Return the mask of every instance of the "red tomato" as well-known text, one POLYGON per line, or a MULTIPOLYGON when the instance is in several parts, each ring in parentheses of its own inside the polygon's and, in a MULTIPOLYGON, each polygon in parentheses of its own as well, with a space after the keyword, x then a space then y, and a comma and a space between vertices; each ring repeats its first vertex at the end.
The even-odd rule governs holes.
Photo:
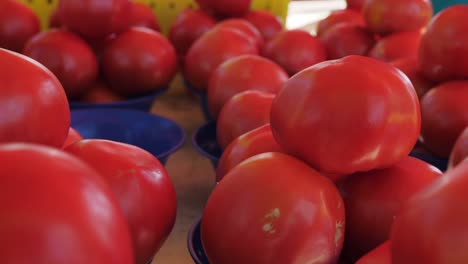
POLYGON ((79 133, 79 132, 74 129, 71 127, 70 126, 68 133, 68 135, 62 147, 62 149, 64 149, 69 146, 83 139, 83 138, 79 133))
POLYGON ((283 23, 281 19, 272 13, 268 11, 264 10, 252 10, 246 14, 243 18, 250 22, 251 24, 255 26, 262 35, 263 39, 266 41, 270 40, 283 30, 283 23))
POLYGON ((204 210, 201 226, 201 238, 208 257, 211 263, 235 264, 244 263, 268 264, 301 263, 335 263, 338 259, 341 250, 345 225, 345 215, 343 202, 337 189, 332 182, 299 160, 281 153, 264 153, 248 159, 231 170, 217 186, 211 194, 204 210))
POLYGON ((177 205, 175 189, 164 167, 154 156, 142 149, 131 145, 103 140, 83 140, 73 145, 69 146, 66 150, 85 161, 100 173, 110 186, 116 196, 121 208, 130 227, 136 260, 135 264, 147 264, 162 245, 170 233, 175 223, 177 205))
POLYGON ((118 35, 116 34, 110 34, 105 37, 101 38, 89 39, 85 39, 88 44, 92 49, 100 61, 100 57, 101 58, 103 53, 110 44, 116 39, 118 35))
POLYGON ((468 37, 468 23, 465 22, 468 16, 468 5, 454 5, 443 10, 434 17, 422 39, 419 54, 420 65, 425 75, 429 78, 435 81, 443 81, 453 79, 464 79, 468 77, 468 37))
POLYGON ((197 40, 188 51, 185 61, 185 65, 184 69, 185 73, 185 77, 193 87, 203 92, 206 91, 211 75, 218 66, 229 59, 239 56, 249 54, 253 55, 258 54, 258 47, 244 34, 237 30, 226 28, 217 28, 206 33, 197 40))
POLYGON ((63 27, 63 23, 62 22, 61 16, 58 9, 56 9, 52 11, 49 18, 49 23, 48 27, 51 28, 59 28, 63 27))
POLYGON ((202 9, 212 12, 218 16, 225 17, 238 17, 242 16, 249 11, 252 0, 195 0, 202 9))
POLYGON ((282 152, 282 149, 274 138, 271 129, 270 124, 267 124, 250 131, 233 140, 224 151, 220 159, 216 172, 216 181, 219 182, 232 169, 243 161, 258 154, 270 152, 282 152))
POLYGON ((435 86, 435 83, 427 79, 423 74, 419 66, 417 56, 412 57, 407 57, 398 59, 391 62, 392 65, 400 70, 409 78, 413 85, 419 98, 421 99, 423 95, 429 91, 429 90, 435 86))
POLYGON ((0 121, 0 142, 24 142, 35 143, 52 146, 60 148, 63 144, 67 135, 70 124, 70 112, 68 102, 63 87, 55 76, 41 64, 23 55, 5 50, 0 48, 0 121))
POLYGON ((288 79, 288 74, 279 66, 275 63, 265 58, 254 55, 244 55, 229 60, 223 63, 215 70, 211 76, 207 92, 207 99, 210 112, 213 117, 217 118, 220 110, 227 101, 233 96, 238 93, 249 90, 257 90, 277 94, 281 88, 288 79))
POLYGON ((28 41, 23 51, 23 54, 41 63, 54 73, 60 81, 64 88, 68 98, 72 100, 77 98, 83 94, 96 79, 98 74, 98 62, 91 48, 81 39, 76 35, 64 29, 52 29, 52 30, 41 32, 28 41))
POLYGON ((391 243, 390 241, 386 241, 386 242, 380 245, 376 248, 371 251, 357 261, 356 264, 392 264, 391 255, 391 243))
POLYGON ((275 96, 274 94, 256 90, 248 90, 235 95, 228 100, 223 107, 219 115, 217 122, 217 140, 222 149, 226 148, 233 140, 242 135, 269 122, 270 116, 271 105, 275 96))
POLYGON ((346 0, 347 7, 348 9, 352 9, 360 12, 362 9, 366 0, 346 0))
POLYGON ((169 39, 176 49, 179 56, 185 56, 187 52, 192 45, 196 40, 215 26, 216 22, 214 19, 204 12, 200 10, 186 9, 179 14, 174 21, 170 28, 169 33, 169 39))
POLYGON ((336 25, 343 23, 346 24, 360 26, 365 26, 365 22, 362 16, 359 12, 352 10, 346 9, 348 10, 340 10, 334 11, 327 17, 319 22, 317 26, 317 36, 320 36, 328 30, 336 25))
POLYGON ((430 90, 421 100, 422 123, 421 136, 424 145, 433 153, 441 157, 448 158, 456 140, 468 124, 468 81, 451 81, 440 85, 430 90))
POLYGON ((216 28, 224 27, 233 29, 238 30, 243 33, 250 38, 252 42, 256 43, 260 50, 264 44, 264 41, 262 36, 258 29, 253 25, 251 23, 244 19, 227 19, 220 22, 216 25, 216 28))
POLYGON ((400 161, 409 154, 416 142, 420 131, 420 107, 416 93, 408 78, 391 65, 370 58, 359 56, 349 56, 339 60, 327 61, 313 66, 291 78, 278 94, 272 106, 271 123, 274 136, 285 150, 307 162, 320 171, 330 173, 345 174, 387 167, 400 161), (368 74, 372 68, 372 75, 368 74))
POLYGON ((313 36, 306 31, 302 30, 291 30, 278 33, 273 39, 266 44, 263 52, 265 57, 269 58, 277 63, 281 66, 291 75, 293 75, 300 71, 317 63, 324 61, 326 58, 326 52, 325 48, 316 37, 313 36))
POLYGON ((107 84, 102 81, 99 80, 95 82, 82 98, 80 98, 80 101, 92 103, 110 103, 125 100, 125 98, 117 94, 110 89, 107 84))
POLYGON ((402 32, 398 33, 394 33, 379 40, 369 53, 368 56, 377 59, 388 62, 398 59, 408 57, 417 57, 421 39, 422 35, 422 32, 402 32))
POLYGON ((175 75, 177 70, 177 56, 175 50, 169 41, 161 34, 153 30, 141 27, 134 27, 121 34, 107 46, 103 53, 102 60, 102 70, 106 79, 113 90, 122 95, 127 96, 136 96, 149 93, 159 89, 162 89, 169 84, 175 75))
POLYGON ((61 14, 63 24, 68 28, 87 38, 102 38, 112 33, 118 33, 123 31, 128 27, 132 11, 132 3, 128 0, 60 0, 58 3, 58 9, 61 14))
POLYGON ((468 125, 458 138, 453 148, 450 156, 448 168, 452 168, 456 166, 464 160, 468 158, 468 125))
POLYGON ((29 39, 40 31, 40 23, 39 19, 32 9, 14 0, 2 0, 0 3, 0 48, 8 49, 17 52, 21 52, 25 44, 29 39))
POLYGON ((343 181, 339 183, 339 188, 345 203, 346 213, 346 222, 347 226, 345 235, 344 254, 350 260, 355 261, 379 245, 389 239, 391 226, 395 217, 398 213, 406 201, 415 194, 430 184, 442 174, 437 168, 421 160, 411 157, 406 157, 405 159, 389 168, 354 174, 349 176, 343 181))
POLYGON ((130 27, 139 26, 140 26, 152 29, 156 31, 160 31, 160 27, 156 16, 152 9, 147 5, 143 3, 136 2, 132 2, 132 6, 131 11, 129 25, 130 27))
POLYGON ((392 245, 391 250, 393 263, 406 264, 422 263, 427 264, 456 263, 468 263, 468 254, 466 247, 468 240, 467 232, 468 212, 466 205, 468 194, 466 187, 468 183, 468 162, 464 162, 454 169, 449 171, 431 185, 416 195, 406 204, 397 217, 393 226, 391 238, 392 245))
POLYGON ((432 17, 433 13, 432 5, 430 0, 368 0, 364 2, 363 11, 363 15, 367 23, 368 28, 375 33, 384 34, 408 31, 418 31, 426 26, 432 17))
POLYGON ((363 27, 351 24, 342 23, 335 26, 329 29, 319 37, 321 41, 324 45, 326 49, 328 59, 337 59, 351 55, 366 55, 373 46, 375 42, 374 35, 368 31, 363 27))
POLYGON ((127 264, 134 263, 129 230, 121 211, 110 189, 98 173, 82 161, 62 151, 38 145, 28 144, 2 144, 0 148, 0 220, 0 231, 2 238, 0 244, 0 263, 40 263, 57 264, 61 263, 74 264, 100 264, 104 263, 127 264))

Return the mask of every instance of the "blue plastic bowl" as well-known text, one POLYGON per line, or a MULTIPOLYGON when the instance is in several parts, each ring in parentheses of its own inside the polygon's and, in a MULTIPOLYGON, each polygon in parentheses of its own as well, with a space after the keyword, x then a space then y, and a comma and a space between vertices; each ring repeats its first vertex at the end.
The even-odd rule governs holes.
POLYGON ((433 7, 434 9, 434 13, 437 13, 446 8, 453 5, 460 4, 468 4, 468 0, 432 0, 433 7))
POLYGON ((98 103, 76 102, 70 102, 69 104, 71 110, 98 108, 99 109, 125 109, 142 111, 149 112, 155 99, 163 94, 168 89, 163 89, 158 91, 157 91, 148 95, 134 98, 117 102, 105 103, 98 103))
POLYGON ((438 168, 443 172, 444 172, 447 170, 448 166, 448 161, 447 159, 443 159, 432 155, 423 154, 419 153, 413 151, 413 152, 410 153, 410 156, 417 158, 426 162, 438 168))
POLYGON ((179 149, 183 145, 185 138, 185 134, 182 128, 174 122, 164 117, 139 111, 118 109, 86 109, 82 110, 75 110, 71 111, 71 126, 77 130, 85 139, 105 139, 134 145, 146 150, 158 158, 161 163, 165 164, 169 156, 179 149))
POLYGON ((188 90, 196 95, 197 95, 200 100, 200 105, 204 116, 207 121, 213 120, 214 119, 211 114, 208 107, 207 96, 207 94, 196 89, 184 78, 184 82, 185 86, 188 90))
POLYGON ((217 167, 220 158, 222 154, 222 150, 217 142, 216 123, 215 121, 210 121, 198 128, 194 133, 192 137, 192 144, 197 151, 201 154, 209 159, 212 163, 215 168, 217 167))
POLYGON ((189 231, 187 239, 187 246, 190 254, 195 264, 209 264, 209 262, 204 250, 201 239, 201 218, 194 223, 194 224, 189 231))

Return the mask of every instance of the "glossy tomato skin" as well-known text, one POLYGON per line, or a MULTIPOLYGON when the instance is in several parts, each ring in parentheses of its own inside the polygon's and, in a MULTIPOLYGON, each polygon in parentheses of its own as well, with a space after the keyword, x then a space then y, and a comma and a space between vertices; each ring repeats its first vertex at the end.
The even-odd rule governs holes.
POLYGON ((270 93, 253 90, 249 90, 237 94, 230 98, 223 107, 219 115, 217 122, 217 140, 221 148, 225 149, 233 140, 242 135, 265 124, 269 123, 271 107, 275 95, 270 93))
POLYGON ((466 249, 468 238, 465 234, 468 232, 466 223, 468 220, 468 212, 464 202, 468 198, 466 188, 468 181, 468 162, 464 162, 446 173, 439 179, 416 195, 406 204, 397 217, 393 226, 391 238, 392 244, 391 250, 393 263, 404 264, 422 263, 429 264, 454 263, 468 263, 468 253, 466 249))
POLYGON ((412 57, 406 57, 395 60, 390 63, 395 67, 402 71, 411 81, 415 89, 419 99, 420 99, 432 88, 436 86, 436 84, 425 77, 419 66, 417 55, 412 57))
POLYGON ((342 23, 347 24, 361 26, 365 26, 365 22, 364 19, 360 13, 354 10, 345 9, 347 10, 340 10, 334 11, 328 16, 319 22, 317 26, 317 35, 319 37, 329 29, 337 25, 342 23))
POLYGON ((240 31, 228 28, 219 28, 217 29, 213 29, 206 33, 197 40, 195 42, 189 50, 186 56, 185 62, 184 73, 185 77, 195 89, 197 89, 202 92, 206 92, 209 80, 211 75, 218 66, 224 62, 232 58, 243 55, 258 55, 258 46, 253 42, 244 34, 240 31))
POLYGON ((420 131, 420 108, 417 96, 408 78, 395 68, 383 62, 360 56, 349 56, 342 59, 323 62, 307 69, 290 78, 274 100, 271 115, 271 126, 275 137, 281 146, 289 153, 302 159, 321 172, 347 175, 355 172, 387 167, 401 160, 408 155, 416 142, 420 131), (373 76, 369 77, 369 69, 373 69, 373 76))
POLYGON ((67 137, 64 144, 63 145, 62 149, 64 149, 73 144, 83 139, 83 138, 79 132, 74 129, 75 128, 70 127, 68 132, 68 136, 67 137))
POLYGON ((217 118, 222 107, 231 97, 238 93, 248 90, 257 90, 277 94, 289 77, 287 73, 278 65, 272 61, 262 57, 254 55, 243 55, 229 60, 218 66, 211 76, 208 87, 207 94, 207 99, 210 113, 215 118, 217 118))
POLYGON ((97 80, 84 95, 84 96, 80 98, 80 101, 92 103, 110 103, 125 100, 125 98, 117 94, 113 91, 111 89, 105 82, 101 80, 97 80))
POLYGON ((453 168, 459 164, 468 157, 468 125, 458 138, 451 153, 448 166, 449 168, 453 168))
POLYGON ((169 33, 169 39, 175 48, 179 56, 184 57, 189 49, 196 40, 215 26, 216 20, 210 16, 206 13, 200 10, 186 9, 179 14, 174 21, 170 28, 169 33))
POLYGON ((149 28, 156 31, 160 31, 160 28, 159 23, 156 16, 151 8, 146 4, 138 2, 132 2, 132 6, 131 10, 130 19, 128 26, 130 27, 134 27, 139 26, 149 28))
POLYGON ((425 147, 435 154, 441 157, 448 158, 456 140, 468 124, 468 113, 467 109, 468 95, 468 81, 451 81, 439 85, 430 90, 421 100, 422 123, 421 138, 425 147))
POLYGON ((282 149, 274 138, 271 129, 270 124, 266 124, 240 136, 230 143, 221 156, 216 172, 216 181, 219 182, 231 170, 243 161, 256 155, 269 152, 282 152, 282 149))
POLYGON ((83 94, 96 79, 98 74, 98 63, 95 55, 87 43, 78 36, 71 32, 64 29, 53 29, 39 33, 28 41, 23 51, 23 54, 34 59, 42 64, 55 74, 63 86, 69 99, 74 100, 83 94))
POLYGON ((15 0, 4 0, 0 2, 0 48, 4 48, 16 52, 21 52, 25 44, 29 39, 40 31, 40 23, 39 19, 33 10, 15 0))
POLYGON ((58 80, 47 68, 35 61, 23 55, 5 50, 0 48, 0 88, 0 120, 2 120, 0 127, 0 142, 21 142, 42 144, 60 148, 63 144, 67 135, 70 124, 70 112, 68 102, 63 88, 58 80))
POLYGON ((85 161, 98 172, 110 186, 120 205, 129 226, 132 237, 136 264, 148 264, 159 249, 170 233, 175 222, 177 205, 175 189, 163 165, 151 154, 141 149, 131 145, 103 140, 83 140, 69 147, 65 150, 85 161))
POLYGON ((421 30, 416 32, 405 32, 395 33, 380 39, 372 49, 367 56, 377 59, 388 62, 398 59, 408 57, 417 57, 419 49, 422 34, 421 30))
POLYGON ((400 162, 388 168, 350 175, 342 181, 338 183, 339 188, 345 203, 347 227, 345 235, 344 254, 348 259, 355 261, 389 239, 391 226, 395 217, 406 201, 416 193, 423 189, 441 176, 442 172, 435 167, 421 160, 408 156, 400 162))
POLYGON ((62 17, 62 23, 71 30, 78 33, 86 38, 102 38, 110 34, 122 32, 127 29, 131 13, 132 3, 128 0, 60 0, 58 4, 58 12, 60 12, 62 17))
POLYGON ((374 46, 375 40, 373 34, 369 32, 363 27, 351 24, 346 24, 342 23, 344 24, 339 24, 329 29, 319 37, 321 41, 324 45, 326 49, 328 59, 337 59, 345 57, 351 55, 366 55, 370 49, 374 46))
POLYGON ((211 263, 235 264, 242 263, 270 264, 299 263, 335 263, 338 259, 341 249, 345 224, 345 216, 343 202, 334 184, 301 161, 285 154, 277 153, 264 153, 250 158, 232 169, 213 191, 204 210, 201 228, 202 242, 211 263))
POLYGON ((454 5, 443 10, 434 17, 422 39, 419 54, 420 65, 425 75, 433 81, 444 81, 454 79, 464 79, 468 77, 468 38, 466 37, 468 33, 468 24, 464 22, 468 16, 468 5, 454 5))
POLYGON ((235 18, 230 18, 232 19, 227 19, 220 22, 216 25, 216 29, 217 28, 223 27, 241 31, 243 33, 253 42, 257 45, 260 50, 262 48, 264 44, 264 40, 261 34, 257 28, 252 24, 246 20, 245 19, 235 18))
POLYGON ((296 29, 298 30, 291 30, 280 32, 271 40, 266 44, 262 52, 264 56, 274 61, 284 68, 291 76, 304 69, 317 63, 324 61, 326 58, 326 50, 323 44, 315 37, 310 34, 306 31, 296 29))
POLYGON ((359 12, 361 11, 364 4, 366 0, 346 0, 347 9, 350 9, 355 10, 359 12))
POLYGON ((203 9, 213 13, 217 16, 224 17, 240 17, 249 11, 252 0, 196 0, 197 4, 203 9))
POLYGON ((391 255, 391 243, 390 241, 386 241, 365 255, 356 262, 356 264, 392 264, 391 255))
POLYGON ((0 251, 0 263, 77 264, 85 263, 92 264, 112 263, 121 264, 133 264, 133 254, 129 230, 121 211, 110 189, 98 173, 82 161, 62 151, 44 146, 29 144, 4 144, 0 146, 0 217, 2 221, 0 225, 0 232, 2 236, 0 251))
POLYGON ((150 29, 141 27, 133 27, 120 35, 105 48, 102 58, 102 70, 107 81, 112 89, 123 96, 136 96, 149 93, 159 89, 165 88, 171 81, 175 75, 177 70, 177 57, 175 49, 167 39, 160 33, 150 29))
POLYGON ((417 31, 427 26, 432 17, 433 13, 432 5, 430 0, 368 0, 364 2, 363 11, 363 15, 369 29, 375 33, 385 34, 408 31, 417 31))
POLYGON ((243 18, 245 19, 255 26, 262 35, 262 36, 265 41, 269 41, 284 29, 282 20, 274 14, 268 11, 264 10, 250 10, 243 18))

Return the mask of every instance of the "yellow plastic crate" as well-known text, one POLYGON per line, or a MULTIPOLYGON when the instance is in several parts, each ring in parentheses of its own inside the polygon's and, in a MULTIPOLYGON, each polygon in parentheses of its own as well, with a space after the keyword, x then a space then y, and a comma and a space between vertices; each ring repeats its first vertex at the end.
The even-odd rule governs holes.
MULTIPOLYGON (((195 1, 191 0, 137 0, 135 1, 145 3, 153 9, 159 21, 163 33, 167 33, 172 22, 179 12, 189 7, 196 7, 195 1)), ((56 7, 58 0, 18 0, 33 8, 40 17, 43 29, 47 28, 49 17, 51 13, 56 7)), ((274 13, 285 21, 287 16, 289 0, 253 0, 252 5, 252 9, 268 10, 274 13)))

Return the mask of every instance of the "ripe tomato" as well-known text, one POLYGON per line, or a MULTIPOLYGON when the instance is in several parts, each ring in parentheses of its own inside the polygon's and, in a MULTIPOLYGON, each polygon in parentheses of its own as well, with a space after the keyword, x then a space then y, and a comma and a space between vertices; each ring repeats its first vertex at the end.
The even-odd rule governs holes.
POLYGON ((248 90, 235 95, 228 100, 223 107, 219 115, 217 122, 217 139, 221 148, 224 149, 236 138, 248 132, 265 124, 269 123, 271 107, 275 95, 271 93, 255 90, 248 90))
POLYGON ((71 127, 70 126, 68 133, 68 135, 62 147, 62 149, 64 149, 73 144, 83 139, 83 138, 80 133, 71 127))
POLYGON ((199 38, 192 46, 187 53, 185 61, 184 73, 185 77, 193 87, 203 92, 206 91, 210 77, 213 72, 219 65, 228 60, 235 57, 248 54, 258 54, 258 46, 253 42, 244 34, 240 31, 228 28, 218 28, 209 31, 199 38))
POLYGON ((413 85, 419 98, 421 99, 423 95, 429 91, 429 90, 435 86, 435 83, 427 79, 423 74, 419 66, 417 55, 412 57, 406 57, 395 60, 391 62, 392 65, 400 70, 409 78, 413 85))
POLYGON ((347 9, 345 10, 340 10, 334 11, 328 16, 324 19, 319 22, 317 26, 317 35, 319 37, 329 29, 339 24, 343 23, 353 25, 361 26, 365 26, 365 22, 362 16, 359 12, 352 10, 347 9))
POLYGON ((52 11, 49 17, 49 23, 48 27, 51 28, 59 28, 63 27, 63 25, 60 13, 58 9, 56 9, 52 11))
POLYGON ((128 0, 60 0, 58 3, 58 9, 61 14, 63 24, 72 31, 74 31, 87 38, 102 38, 112 33, 118 33, 127 29, 132 12, 132 3, 128 0))
POLYGON ((368 0, 364 2, 363 11, 363 15, 370 30, 376 33, 385 34, 408 31, 418 31, 426 26, 432 18, 433 12, 432 5, 430 0, 368 0))
POLYGON ((449 161, 449 166, 448 164, 449 169, 454 167, 456 166, 468 157, 468 125, 458 138, 452 150, 449 161))
POLYGON ((174 21, 171 26, 169 32, 169 39, 175 48, 179 56, 184 57, 189 49, 195 41, 205 33, 214 27, 216 23, 214 19, 204 12, 200 10, 186 9, 179 14, 174 21))
POLYGON ((260 50, 263 47, 264 43, 263 37, 257 28, 245 19, 241 19, 237 18, 238 19, 227 19, 220 22, 216 25, 216 28, 225 27, 225 28, 229 28, 241 31, 243 33, 250 38, 252 42, 256 43, 260 50))
POLYGON ((468 226, 468 212, 465 202, 468 198, 466 187, 468 183, 468 162, 464 162, 457 167, 449 171, 436 181, 413 197, 404 207, 398 215, 392 228, 391 240, 392 244, 391 250, 393 263, 404 264, 424 263, 429 264, 454 263, 468 263, 468 252, 466 251, 468 226))
POLYGON ((356 264, 392 264, 391 255, 391 243, 390 241, 386 241, 368 253, 357 261, 356 264))
POLYGON ((151 29, 140 27, 134 27, 121 34, 106 47, 102 56, 102 70, 107 81, 113 90, 122 95, 127 96, 136 96, 149 93, 159 89, 162 89, 169 84, 175 75, 177 70, 177 56, 175 50, 169 41, 161 34, 151 29))
POLYGON ((355 261, 382 243, 389 239, 391 226, 396 215, 407 200, 415 194, 430 184, 442 174, 437 168, 421 160, 411 157, 407 157, 400 162, 388 168, 353 174, 338 184, 342 196, 345 203, 346 213, 346 222, 347 226, 345 235, 344 254, 350 260, 355 261))
POLYGON ((347 8, 350 9, 355 10, 359 12, 361 11, 364 4, 366 0, 346 0, 347 8))
POLYGON ((213 13, 218 16, 225 17, 238 17, 242 16, 249 11, 252 0, 195 0, 201 8, 208 11, 213 13))
POLYGON ((398 59, 408 57, 417 57, 421 39, 422 35, 422 32, 402 32, 398 33, 394 33, 379 40, 369 53, 368 56, 377 59, 388 62, 398 59))
POLYGON ((283 30, 283 23, 281 19, 272 13, 268 11, 264 10, 252 10, 247 13, 243 18, 250 22, 250 23, 256 27, 261 34, 264 40, 267 41, 271 40, 277 34, 283 30))
POLYGON ((63 144, 67 135, 70 124, 70 112, 68 102, 63 87, 55 76, 41 64, 23 55, 5 50, 0 48, 0 132, 0 142, 27 142, 53 146, 60 148, 63 144))
POLYGON ((368 31, 363 27, 351 24, 341 23, 329 29, 319 37, 319 38, 326 48, 328 59, 337 59, 351 55, 366 55, 373 46, 375 42, 374 35, 368 31))
POLYGON ((34 11, 22 4, 14 0, 4 0, 0 2, 0 48, 8 49, 17 52, 21 52, 23 49, 25 44, 29 39, 40 31, 40 21, 34 11))
POLYGON ((224 151, 220 159, 216 172, 216 181, 219 182, 232 169, 243 161, 258 154, 270 152, 282 152, 282 149, 274 138, 271 129, 270 124, 266 124, 244 134, 232 141, 224 151))
POLYGON ((128 264, 134 263, 129 230, 118 204, 110 189, 98 173, 82 161, 62 151, 44 146, 29 144, 2 144, 0 148, 0 220, 0 231, 1 235, 0 246, 0 263, 37 263, 58 264, 62 263, 75 264, 100 264, 105 263, 128 264))
POLYGON ((92 103, 109 103, 121 101, 125 99, 125 98, 117 94, 109 88, 109 86, 104 82, 100 80, 99 80, 95 82, 85 94, 84 96, 80 98, 80 101, 92 103))
POLYGON ((439 156, 444 158, 448 158, 456 140, 468 124, 468 81, 450 81, 442 84, 430 90, 421 100, 422 123, 421 136, 423 143, 430 151, 439 156))
POLYGON ((132 2, 131 14, 130 15, 129 27, 133 27, 138 26, 144 27, 152 29, 156 31, 160 31, 160 28, 159 23, 156 16, 153 11, 147 4, 136 2, 132 2))
POLYGON ((125 217, 130 228, 136 260, 135 264, 147 264, 162 245, 172 230, 176 216, 176 195, 174 187, 163 165, 152 155, 143 149, 127 144, 103 140, 83 140, 68 147, 66 151, 82 159, 99 172, 110 186, 116 196, 125 217))
POLYGON ((247 90, 257 90, 277 94, 281 88, 288 79, 288 74, 279 66, 275 63, 265 58, 254 55, 244 55, 226 61, 216 68, 211 76, 207 92, 207 99, 210 112, 213 117, 217 118, 220 110, 227 101, 234 95, 247 90))
POLYGON ((311 67, 294 76, 285 84, 273 103, 271 117, 271 124, 274 136, 288 152, 306 161, 316 169, 322 172, 342 174, 350 174, 355 172, 387 167, 401 160, 410 153, 417 140, 420 130, 420 107, 416 93, 408 78, 391 65, 370 58, 359 56, 349 56, 342 59, 324 62, 311 67), (373 75, 368 75, 371 68, 373 75))
POLYGON ((468 5, 454 5, 443 10, 434 17, 422 39, 419 54, 420 65, 425 75, 429 78, 435 81, 442 81, 454 79, 464 79, 468 77, 468 38, 466 37, 468 33, 468 24, 464 22, 468 16, 468 5))
POLYGON ((243 263, 269 264, 284 263, 335 263, 338 259, 341 250, 345 225, 345 215, 343 202, 337 189, 332 182, 299 160, 281 153, 264 153, 248 159, 232 169, 216 187, 209 198, 203 213, 201 228, 201 238, 210 263, 236 264, 243 263))
POLYGON ((322 43, 315 37, 303 30, 291 30, 278 33, 273 39, 266 44, 264 50, 263 49, 264 56, 274 61, 284 68, 291 76, 302 70, 317 63, 324 61, 326 58, 326 50, 322 43))
POLYGON ((77 98, 83 94, 96 79, 98 74, 98 62, 91 48, 81 39, 76 35, 64 29, 52 29, 52 30, 41 32, 28 41, 23 51, 23 54, 41 63, 54 73, 60 81, 64 88, 68 98, 72 100, 77 98))

